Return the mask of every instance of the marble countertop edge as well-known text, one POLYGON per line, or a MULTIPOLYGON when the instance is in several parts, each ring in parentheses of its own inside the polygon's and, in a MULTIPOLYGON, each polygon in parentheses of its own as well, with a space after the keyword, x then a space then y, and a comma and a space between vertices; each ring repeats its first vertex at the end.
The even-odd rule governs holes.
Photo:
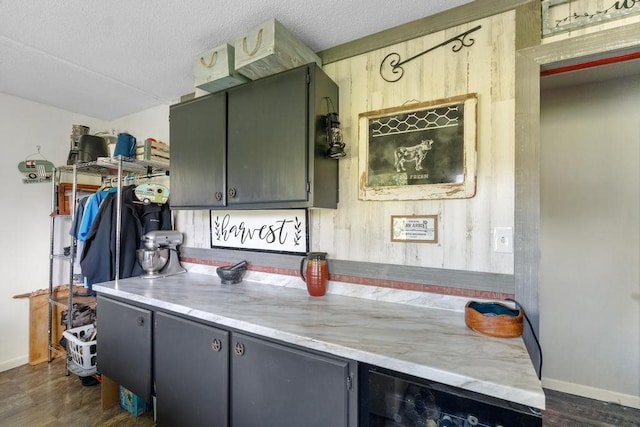
POLYGON ((104 286, 96 285, 96 289, 99 293, 126 299, 211 323, 217 325, 252 334, 313 350, 318 351, 404 373, 436 382, 505 400, 544 410, 545 404, 544 394, 503 384, 490 382, 485 379, 480 379, 398 358, 323 340, 257 324, 253 322, 237 319, 173 303, 121 289, 104 286))

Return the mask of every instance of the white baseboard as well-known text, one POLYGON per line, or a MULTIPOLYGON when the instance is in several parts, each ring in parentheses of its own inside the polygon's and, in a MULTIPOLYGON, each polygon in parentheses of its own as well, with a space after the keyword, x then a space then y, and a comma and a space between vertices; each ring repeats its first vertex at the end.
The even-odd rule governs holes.
POLYGON ((4 372, 5 371, 28 363, 28 356, 23 356, 21 357, 15 358, 10 360, 0 361, 0 372, 4 372))
POLYGON ((640 409, 640 396, 636 396, 592 387, 548 378, 543 378, 542 381, 543 387, 557 391, 607 402, 610 402, 633 408, 640 409))

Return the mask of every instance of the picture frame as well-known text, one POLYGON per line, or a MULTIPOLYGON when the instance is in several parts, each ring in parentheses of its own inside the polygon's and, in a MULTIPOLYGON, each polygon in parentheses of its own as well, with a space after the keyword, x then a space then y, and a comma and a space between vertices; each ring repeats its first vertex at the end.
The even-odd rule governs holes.
POLYGON ((437 215, 391 215, 391 242, 438 243, 438 220, 437 215))
POLYGON ((459 96, 362 113, 359 117, 359 200, 417 200, 470 198, 475 195, 476 185, 477 94, 473 93, 459 96))

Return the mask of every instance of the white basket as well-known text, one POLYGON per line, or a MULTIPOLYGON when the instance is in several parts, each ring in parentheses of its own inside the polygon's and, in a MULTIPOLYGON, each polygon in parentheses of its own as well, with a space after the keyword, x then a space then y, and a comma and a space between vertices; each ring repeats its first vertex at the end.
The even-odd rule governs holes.
POLYGON ((97 350, 97 340, 89 341, 86 342, 79 338, 89 337, 95 331, 95 326, 91 324, 79 327, 73 328, 63 332, 63 335, 66 339, 68 343, 67 347, 70 360, 83 369, 91 369, 96 366, 97 350))

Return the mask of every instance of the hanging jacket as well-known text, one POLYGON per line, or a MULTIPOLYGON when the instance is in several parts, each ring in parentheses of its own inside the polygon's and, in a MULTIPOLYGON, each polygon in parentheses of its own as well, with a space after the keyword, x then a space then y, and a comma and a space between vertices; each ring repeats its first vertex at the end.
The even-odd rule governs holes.
POLYGON ((117 188, 116 187, 98 191, 95 193, 90 195, 85 201, 85 205, 82 214, 79 218, 79 224, 76 225, 76 236, 78 240, 86 240, 89 231, 95 219, 101 203, 108 195, 116 192, 117 188))
MULTIPOLYGON (((137 261, 136 250, 143 247, 142 237, 149 231, 172 229, 169 204, 151 204, 145 205, 138 201, 134 193, 135 185, 122 188, 121 236, 120 251, 120 278, 126 278, 143 274, 142 269, 137 261)), ((87 236, 85 245, 80 262, 90 292, 93 284, 108 281, 115 279, 115 272, 117 204, 117 194, 109 194, 102 202, 92 226, 87 236)))

